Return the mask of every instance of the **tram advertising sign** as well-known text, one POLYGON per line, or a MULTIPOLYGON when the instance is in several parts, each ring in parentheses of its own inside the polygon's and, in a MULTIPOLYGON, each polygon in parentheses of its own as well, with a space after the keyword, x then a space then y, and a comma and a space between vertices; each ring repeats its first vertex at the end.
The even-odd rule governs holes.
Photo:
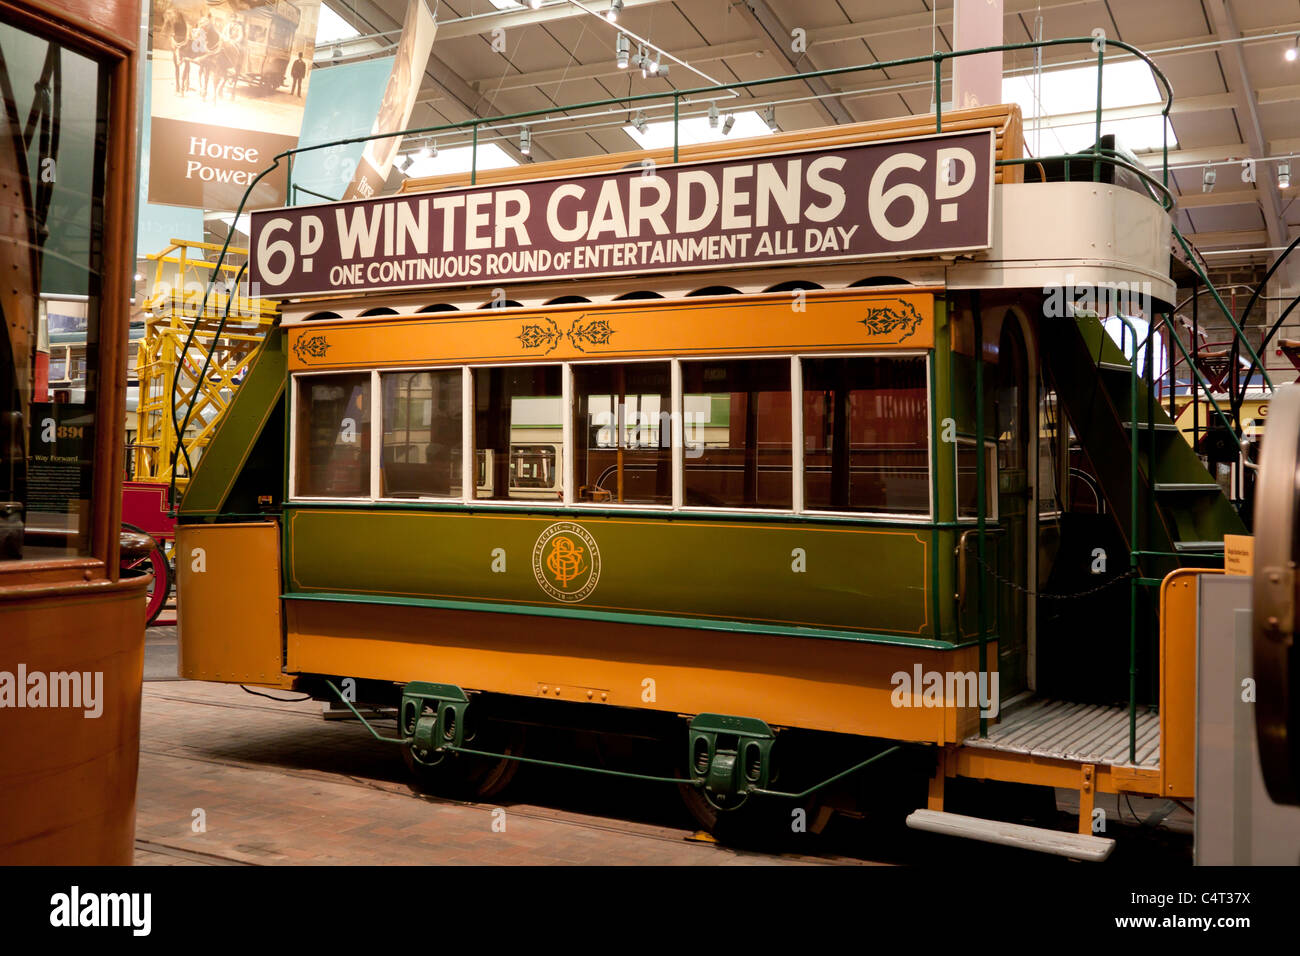
POLYGON ((264 297, 412 290, 458 285, 618 275, 910 255, 975 252, 991 246, 995 132, 980 130, 724 160, 656 166, 649 162, 623 170, 567 178, 476 186, 366 200, 253 212, 250 275, 264 297))

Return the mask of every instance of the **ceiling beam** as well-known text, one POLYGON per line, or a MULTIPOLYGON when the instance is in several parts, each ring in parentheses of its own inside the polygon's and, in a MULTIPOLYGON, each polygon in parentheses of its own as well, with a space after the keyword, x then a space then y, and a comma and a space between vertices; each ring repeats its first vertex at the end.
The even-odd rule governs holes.
MULTIPOLYGON (((447 93, 449 98, 444 103, 449 109, 440 104, 439 111, 451 115, 462 113, 452 121, 479 118, 485 105, 484 97, 463 80, 454 69, 431 51, 427 65, 418 85, 421 89, 431 81, 447 93)), ((372 0, 352 0, 354 12, 381 31, 396 30, 392 43, 394 53, 402 24, 372 0)), ((515 143, 508 139, 497 143, 507 154, 520 163, 527 163, 529 159, 522 156, 515 143)), ((534 141, 532 145, 532 160, 544 161, 556 158, 534 141)), ((443 37, 441 25, 434 41, 443 37)), ((427 108, 433 109, 427 100, 423 105, 427 108)), ((417 125, 437 125, 434 121, 417 125)), ((422 105, 417 97, 416 106, 422 105)))
MULTIPOLYGON (((519 9, 489 12, 440 22, 438 39, 451 39, 482 35, 499 28, 506 30, 559 21, 588 15, 585 10, 567 2, 551 2, 536 10, 524 6, 519 9)), ((623 18, 636 9, 667 3, 672 0, 624 0, 623 18)), ((603 14, 609 7, 608 0, 590 0, 583 5, 603 14)))
MULTIPOLYGON (((886 17, 873 17, 861 22, 808 30, 809 46, 823 45, 875 38, 923 30, 929 32, 934 22, 934 16, 931 11, 886 17)), ((1011 0, 1004 0, 1004 18, 1034 13, 1040 9, 1047 10, 1084 5, 1095 0, 1011 0)), ((948 27, 952 25, 952 3, 946 3, 940 11, 939 22, 948 27)))
POLYGON ((1257 190, 1251 189, 1240 189, 1209 192, 1187 193, 1179 197, 1178 202, 1179 207, 1183 209, 1230 206, 1251 204, 1259 202, 1259 194, 1257 190))
MULTIPOLYGON (((609 57, 596 63, 582 65, 574 64, 568 67, 477 79, 468 82, 477 90, 491 89, 496 92, 518 89, 545 87, 578 80, 597 80, 617 75, 627 76, 628 70, 616 67, 612 44, 609 57)), ((675 52, 677 56, 694 64, 721 60, 728 57, 762 56, 766 44, 755 38, 730 43, 699 47, 675 52)))
MULTIPOLYGON (((1239 103, 1237 111, 1238 125, 1254 157, 1267 155, 1268 141, 1264 134, 1246 64, 1239 45, 1230 44, 1219 48, 1218 54, 1224 67, 1224 75, 1229 91, 1237 95, 1239 103)), ((1287 234, 1280 194, 1274 176, 1259 176, 1261 206, 1267 230, 1267 241, 1274 246, 1285 246, 1287 234)), ((1206 0, 1206 6, 1218 34, 1225 39, 1235 39, 1241 36, 1234 14, 1226 0, 1206 0)))
MULTIPOLYGON (((731 8, 740 12, 741 16, 770 51, 793 72, 810 72, 819 69, 807 52, 797 57, 791 48, 793 37, 791 31, 775 14, 765 0, 745 0, 731 8)), ((811 102, 827 123, 846 125, 855 122, 855 118, 839 100, 828 96, 832 89, 823 78, 811 78, 805 81, 812 94, 828 97, 811 102)))
POLYGON ((1268 232, 1264 230, 1222 230, 1187 234, 1185 238, 1194 246, 1198 248, 1219 247, 1232 247, 1258 245, 1264 245, 1268 240, 1268 232))

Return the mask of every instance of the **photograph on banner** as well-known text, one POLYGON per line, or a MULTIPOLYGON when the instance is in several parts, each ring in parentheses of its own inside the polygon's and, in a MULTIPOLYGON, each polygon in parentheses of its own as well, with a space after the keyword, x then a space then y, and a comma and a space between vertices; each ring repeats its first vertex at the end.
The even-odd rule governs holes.
MULTIPOLYGON (((395 132, 406 129, 419 91, 437 29, 437 23, 425 0, 410 0, 405 16, 402 34, 382 101, 371 134, 395 132)), ((401 141, 399 137, 372 140, 368 143, 353 178, 343 198, 369 198, 377 193, 387 178, 401 141)))
MULTIPOLYGON (((233 211, 254 179, 278 154, 297 145, 311 69, 321 0, 272 0, 262 3, 239 0, 153 0, 151 11, 152 72, 150 90, 152 124, 149 202, 233 211)), ((251 209, 284 204, 286 171, 280 169, 257 184, 247 207, 251 209)))

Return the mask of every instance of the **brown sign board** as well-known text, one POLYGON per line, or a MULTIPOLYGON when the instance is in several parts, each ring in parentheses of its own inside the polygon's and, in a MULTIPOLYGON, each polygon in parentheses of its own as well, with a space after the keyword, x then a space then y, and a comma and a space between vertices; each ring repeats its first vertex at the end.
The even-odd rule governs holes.
POLYGON ((994 133, 990 129, 908 139, 658 167, 650 163, 614 172, 256 212, 252 213, 250 275, 263 297, 280 298, 309 295, 408 290, 543 279, 572 278, 977 251, 991 246, 994 133))

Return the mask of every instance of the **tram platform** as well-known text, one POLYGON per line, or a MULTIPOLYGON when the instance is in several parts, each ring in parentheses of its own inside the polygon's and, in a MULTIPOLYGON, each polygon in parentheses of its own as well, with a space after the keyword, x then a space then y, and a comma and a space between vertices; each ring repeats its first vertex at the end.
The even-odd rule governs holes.
POLYGON ((1048 699, 1039 699, 1026 702, 989 727, 986 738, 975 734, 963 742, 965 746, 1082 763, 1155 769, 1159 765, 1160 745, 1159 715, 1153 710, 1143 707, 1138 710, 1136 724, 1136 761, 1131 761, 1129 746, 1130 720, 1128 708, 1048 699))

